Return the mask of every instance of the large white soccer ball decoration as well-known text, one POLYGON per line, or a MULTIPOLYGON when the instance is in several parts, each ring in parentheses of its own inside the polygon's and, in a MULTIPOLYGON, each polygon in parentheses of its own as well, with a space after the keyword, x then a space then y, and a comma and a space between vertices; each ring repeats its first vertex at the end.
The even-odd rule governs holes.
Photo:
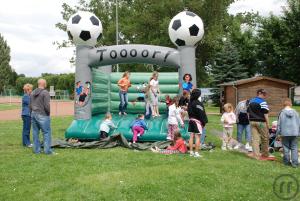
POLYGON ((172 19, 169 25, 168 32, 169 32, 169 36, 172 42, 177 46, 195 46, 197 42, 199 42, 202 38, 204 34, 204 26, 201 18, 194 13, 189 11, 183 11, 178 14, 174 17, 172 19))
POLYGON ((102 37, 102 24, 98 17, 96 16, 92 13, 84 11, 80 11, 75 14, 71 16, 67 24, 67 31, 69 38, 69 39, 73 41, 75 45, 82 45, 95 46, 97 42, 97 38, 98 39, 102 37))

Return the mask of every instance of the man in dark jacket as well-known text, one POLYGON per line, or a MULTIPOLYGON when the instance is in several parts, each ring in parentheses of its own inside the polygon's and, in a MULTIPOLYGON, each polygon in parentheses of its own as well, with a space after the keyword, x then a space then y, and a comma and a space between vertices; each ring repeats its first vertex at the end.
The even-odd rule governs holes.
POLYGON ((269 145, 269 116, 268 118, 269 108, 267 103, 265 100, 267 96, 267 92, 263 89, 259 89, 258 91, 257 89, 257 97, 251 99, 247 110, 249 115, 249 119, 251 127, 252 141, 253 155, 256 159, 265 160, 273 160, 273 158, 269 157, 269 153, 268 149, 269 145), (260 157, 260 141, 261 143, 261 151, 262 153, 260 157))
POLYGON ((46 80, 42 79, 38 79, 38 88, 34 90, 31 94, 30 99, 30 105, 32 121, 33 135, 33 147, 34 153, 39 154, 41 146, 40 147, 39 132, 41 130, 43 134, 44 148, 44 153, 47 154, 53 154, 52 150, 51 149, 51 137, 50 116, 50 96, 49 92, 45 89, 46 87, 46 80))

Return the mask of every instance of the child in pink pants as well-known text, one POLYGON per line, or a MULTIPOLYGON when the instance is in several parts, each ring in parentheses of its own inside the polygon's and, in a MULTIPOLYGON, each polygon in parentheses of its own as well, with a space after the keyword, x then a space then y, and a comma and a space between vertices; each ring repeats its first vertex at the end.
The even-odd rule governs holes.
POLYGON ((143 135, 145 130, 147 130, 148 129, 146 123, 144 119, 144 115, 143 114, 139 114, 137 118, 131 123, 130 128, 132 129, 133 135, 133 143, 136 143, 138 139, 138 137, 143 135))

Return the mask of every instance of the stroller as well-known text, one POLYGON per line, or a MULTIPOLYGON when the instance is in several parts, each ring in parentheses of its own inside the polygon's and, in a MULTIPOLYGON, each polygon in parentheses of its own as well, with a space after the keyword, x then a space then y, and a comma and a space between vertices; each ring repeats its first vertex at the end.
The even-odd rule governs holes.
POLYGON ((273 121, 272 123, 272 127, 273 128, 269 129, 269 151, 270 153, 274 153, 275 151, 279 151, 280 148, 282 148, 282 144, 281 140, 276 137, 277 125, 277 121, 273 121))

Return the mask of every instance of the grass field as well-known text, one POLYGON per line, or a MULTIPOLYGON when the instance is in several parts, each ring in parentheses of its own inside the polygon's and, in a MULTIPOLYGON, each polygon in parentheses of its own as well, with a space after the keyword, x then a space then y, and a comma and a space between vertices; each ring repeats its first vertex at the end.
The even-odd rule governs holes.
MULTIPOLYGON (((170 200, 249 200, 278 200, 272 191, 275 178, 282 174, 291 174, 300 179, 300 170, 283 166, 280 162, 268 162, 256 161, 236 152, 223 152, 218 148, 213 152, 203 152, 203 158, 199 159, 192 158, 187 155, 162 155, 154 154, 148 151, 136 151, 120 148, 102 150, 98 149, 89 150, 69 149, 56 149, 57 156, 34 155, 30 149, 21 147, 21 121, 1 122, 0 123, 0 200, 41 200, 45 201, 64 200, 170 200)), ((65 130, 72 120, 71 116, 52 119, 53 138, 63 138, 65 130)), ((221 129, 219 122, 219 116, 210 114, 208 128, 208 141, 213 141, 220 147, 220 140, 212 134, 221 129)), ((294 200, 300 200, 299 196, 294 200)))
POLYGON ((7 104, 1 103, 0 106, 0 111, 9 110, 17 109, 20 108, 20 105, 14 104, 7 104))

